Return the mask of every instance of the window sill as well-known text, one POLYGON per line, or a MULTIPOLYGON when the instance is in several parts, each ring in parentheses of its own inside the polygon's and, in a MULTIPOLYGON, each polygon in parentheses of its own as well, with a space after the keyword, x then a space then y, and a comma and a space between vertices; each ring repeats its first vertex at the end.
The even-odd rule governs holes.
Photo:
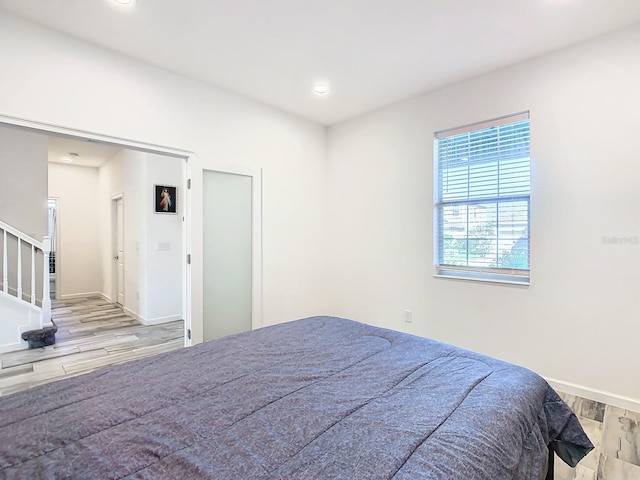
POLYGON ((527 287, 530 285, 530 277, 518 277, 500 274, 482 273, 445 270, 440 270, 433 276, 436 278, 469 281, 475 282, 513 285, 527 287))

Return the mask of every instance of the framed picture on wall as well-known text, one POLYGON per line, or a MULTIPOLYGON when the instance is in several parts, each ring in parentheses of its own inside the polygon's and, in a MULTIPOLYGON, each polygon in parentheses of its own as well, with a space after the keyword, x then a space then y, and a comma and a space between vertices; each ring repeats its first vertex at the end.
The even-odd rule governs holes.
POLYGON ((173 186, 155 185, 154 200, 154 213, 177 214, 177 187, 173 186))

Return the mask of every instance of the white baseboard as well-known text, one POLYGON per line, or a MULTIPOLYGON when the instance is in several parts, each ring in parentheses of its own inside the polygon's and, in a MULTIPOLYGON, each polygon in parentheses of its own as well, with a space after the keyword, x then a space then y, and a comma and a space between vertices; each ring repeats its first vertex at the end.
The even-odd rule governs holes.
POLYGON ((59 300, 71 299, 87 297, 92 296, 99 296, 104 297, 104 295, 100 292, 95 291, 93 292, 89 292, 59 295, 59 300))
POLYGON ((143 317, 130 309, 125 307, 123 308, 124 312, 140 321, 142 324, 147 326, 163 324, 182 319, 182 315, 178 314, 162 317, 157 317, 148 319, 143 317))
POLYGON ((145 319, 141 320, 145 325, 155 325, 172 322, 172 321, 181 320, 183 315, 179 314, 174 314, 176 315, 172 315, 163 317, 158 317, 149 319, 145 319))
POLYGON ((14 352, 28 349, 28 342, 24 341, 23 341, 19 343, 10 344, 6 344, 0 345, 0 354, 14 352))
POLYGON ((98 292, 99 295, 106 301, 110 303, 115 303, 109 296, 101 292, 98 292))
POLYGON ((128 308, 123 306, 123 310, 126 314, 135 318, 139 321, 144 324, 144 319, 140 315, 128 308))
POLYGON ((588 399, 636 412, 640 412, 640 400, 622 396, 570 383, 551 378, 544 378, 555 390, 588 399))
POLYGON ((138 314, 129 308, 123 307, 124 312, 128 315, 130 315, 144 325, 159 325, 165 323, 173 322, 177 320, 182 320, 182 315, 178 313, 174 315, 169 315, 165 317, 145 318, 141 315, 138 314))

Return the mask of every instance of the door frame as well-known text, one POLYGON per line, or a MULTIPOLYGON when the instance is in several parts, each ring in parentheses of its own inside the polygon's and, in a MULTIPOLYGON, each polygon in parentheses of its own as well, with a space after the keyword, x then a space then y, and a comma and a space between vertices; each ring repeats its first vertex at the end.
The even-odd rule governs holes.
POLYGON ((189 185, 190 173, 190 160, 196 154, 192 151, 138 141, 46 123, 0 114, 0 125, 20 128, 44 135, 52 135, 94 142, 105 143, 124 148, 178 158, 182 160, 183 180, 180 190, 188 192, 180 196, 184 206, 183 231, 183 239, 188 240, 183 243, 182 249, 183 265, 183 308, 184 330, 184 346, 190 346, 192 342, 192 309, 191 305, 192 299, 192 265, 187 262, 192 248, 190 231, 192 227, 191 216, 191 198, 189 185))
POLYGON ((55 239, 52 238, 52 245, 55 240, 56 249, 55 254, 55 288, 54 299, 59 299, 60 295, 61 287, 61 273, 60 265, 61 267, 60 254, 60 197, 52 197, 48 195, 48 202, 54 199, 56 206, 55 239))
MULTIPOLYGON (((118 289, 119 285, 118 278, 118 268, 117 264, 119 260, 115 258, 118 254, 118 235, 121 233, 124 237, 124 193, 120 193, 111 197, 111 206, 110 210, 111 218, 111 247, 112 262, 111 275, 112 280, 111 283, 111 297, 114 303, 118 303, 118 289), (123 215, 123 231, 119 233, 118 224, 118 220, 117 207, 118 201, 122 201, 123 215), (113 260, 117 260, 114 263, 113 260)), ((123 293, 123 303, 119 304, 124 308, 124 285, 122 285, 123 293)))

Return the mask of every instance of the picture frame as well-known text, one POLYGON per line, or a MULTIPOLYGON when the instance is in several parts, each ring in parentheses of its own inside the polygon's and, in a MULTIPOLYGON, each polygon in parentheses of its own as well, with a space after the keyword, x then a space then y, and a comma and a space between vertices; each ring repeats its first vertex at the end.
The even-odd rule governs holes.
POLYGON ((154 188, 154 213, 165 214, 177 214, 177 186, 155 185, 154 188))

